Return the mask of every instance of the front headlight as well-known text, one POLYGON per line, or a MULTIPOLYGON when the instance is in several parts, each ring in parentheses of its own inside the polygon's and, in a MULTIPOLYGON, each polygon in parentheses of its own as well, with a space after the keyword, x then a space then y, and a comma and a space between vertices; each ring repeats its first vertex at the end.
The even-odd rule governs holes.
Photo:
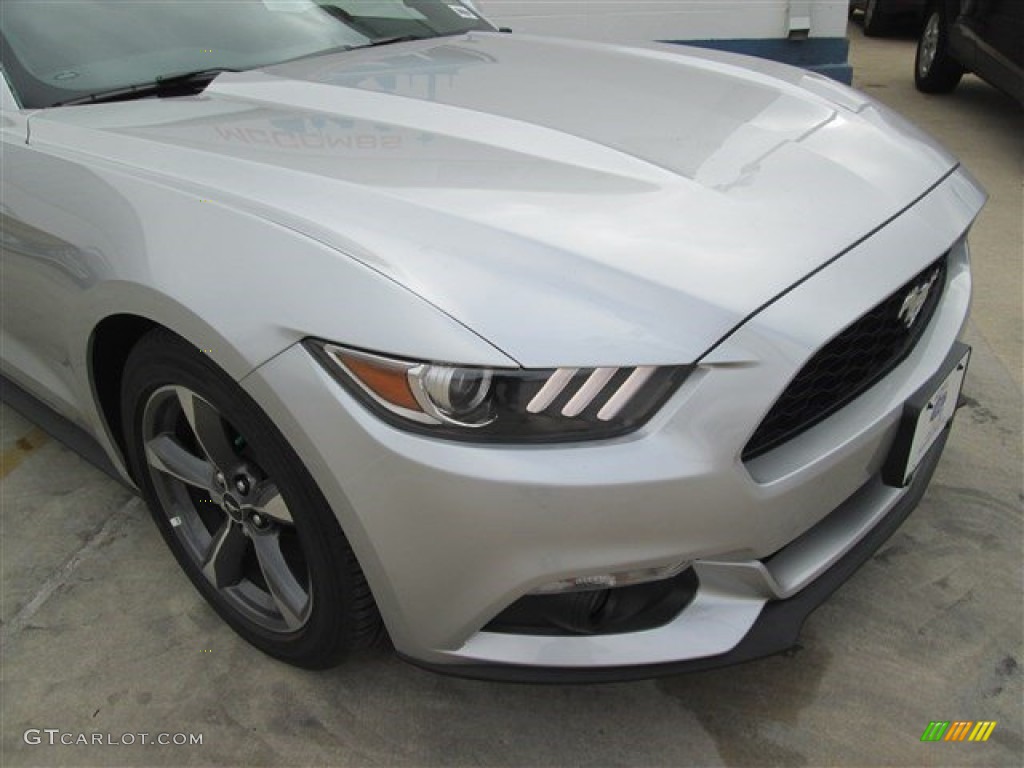
POLYGON ((621 435, 638 429, 652 416, 685 379, 691 367, 654 367, 526 369, 490 369, 392 358, 309 339, 304 345, 343 386, 387 422, 405 429, 458 440, 485 442, 547 442, 594 439, 621 435))

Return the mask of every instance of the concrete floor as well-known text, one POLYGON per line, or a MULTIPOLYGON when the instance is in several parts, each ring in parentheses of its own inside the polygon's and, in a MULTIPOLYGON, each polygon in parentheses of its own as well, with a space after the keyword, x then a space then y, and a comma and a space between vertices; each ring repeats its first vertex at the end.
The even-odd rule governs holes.
POLYGON ((967 390, 970 405, 961 415, 936 479, 921 507, 879 554, 809 620, 797 651, 740 667, 651 682, 590 687, 538 687, 476 683, 440 677, 412 668, 382 651, 325 674, 302 672, 272 661, 243 643, 214 616, 180 573, 138 500, 5 406, 2 412, 2 724, 0 765, 55 765, 409 765, 986 765, 1022 765, 1022 406, 1022 113, 1010 100, 970 77, 951 98, 925 98, 911 87, 912 40, 865 40, 858 27, 850 29, 858 85, 930 131, 956 152, 993 194, 973 237, 978 292, 968 339, 976 348, 967 390), (202 746, 68 746, 24 743, 28 728, 87 734, 202 733, 202 746), (989 743, 923 744, 918 740, 930 720, 998 720, 989 743))

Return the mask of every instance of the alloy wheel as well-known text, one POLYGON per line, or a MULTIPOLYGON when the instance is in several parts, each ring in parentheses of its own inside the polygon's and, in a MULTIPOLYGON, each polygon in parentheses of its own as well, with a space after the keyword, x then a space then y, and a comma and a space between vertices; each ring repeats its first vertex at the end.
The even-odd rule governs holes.
POLYGON ((309 571, 290 511, 271 476, 239 432, 204 398, 184 386, 163 386, 149 396, 143 411, 142 432, 147 466, 163 511, 186 553, 231 608, 260 627, 275 633, 292 633, 304 627, 313 609, 309 571))
POLYGON ((919 73, 921 77, 926 77, 930 71, 935 60, 937 53, 941 34, 939 13, 935 12, 930 15, 927 21, 921 38, 918 62, 919 73))

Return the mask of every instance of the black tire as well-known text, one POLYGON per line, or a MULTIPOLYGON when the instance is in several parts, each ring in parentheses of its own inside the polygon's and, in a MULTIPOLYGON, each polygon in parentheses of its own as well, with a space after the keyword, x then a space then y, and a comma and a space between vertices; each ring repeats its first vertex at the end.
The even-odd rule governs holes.
POLYGON ((914 66, 915 86, 921 92, 934 94, 951 92, 956 88, 965 71, 964 67, 953 58, 949 50, 949 33, 948 20, 941 6, 933 6, 927 11, 918 42, 914 66))
POLYGON ((884 0, 868 0, 865 6, 863 21, 863 28, 865 36, 874 37, 884 36, 889 32, 891 27, 890 18, 886 15, 884 0))
POLYGON ((122 383, 122 414, 129 465, 161 533, 183 570, 217 613, 245 640, 271 656, 302 668, 321 669, 336 665, 351 652, 374 644, 383 634, 381 621, 363 572, 332 511, 297 455, 258 405, 206 355, 176 335, 161 329, 152 332, 139 341, 127 360, 122 383), (195 478, 230 462, 223 451, 230 451, 251 481, 252 501, 273 496, 273 503, 243 511, 229 495, 244 499, 244 492, 232 489, 216 471, 213 494, 154 464, 156 441, 167 435, 175 452, 184 447, 207 463, 195 478), (227 435, 215 451, 206 450, 217 441, 198 439, 200 433, 227 435), (204 570, 201 541, 208 541, 204 570), (289 602, 277 599, 283 594, 297 598, 289 602), (299 591, 281 590, 281 585, 296 586, 299 591), (283 610, 286 605, 302 606, 294 611, 283 610), (218 571, 220 560, 231 565, 218 571))

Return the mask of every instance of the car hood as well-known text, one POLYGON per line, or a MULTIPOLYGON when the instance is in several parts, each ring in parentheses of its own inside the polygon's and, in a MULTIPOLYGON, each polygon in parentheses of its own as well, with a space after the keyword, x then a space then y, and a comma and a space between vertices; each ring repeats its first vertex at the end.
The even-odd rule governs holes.
POLYGON ((766 62, 680 47, 628 48, 494 33, 473 34, 317 57, 218 78, 199 96, 46 110, 31 121, 31 141, 93 155, 163 177, 212 200, 244 207, 335 247, 426 299, 525 366, 691 363, 745 318, 904 210, 955 167, 955 160, 898 117, 865 97, 814 74, 766 62))

